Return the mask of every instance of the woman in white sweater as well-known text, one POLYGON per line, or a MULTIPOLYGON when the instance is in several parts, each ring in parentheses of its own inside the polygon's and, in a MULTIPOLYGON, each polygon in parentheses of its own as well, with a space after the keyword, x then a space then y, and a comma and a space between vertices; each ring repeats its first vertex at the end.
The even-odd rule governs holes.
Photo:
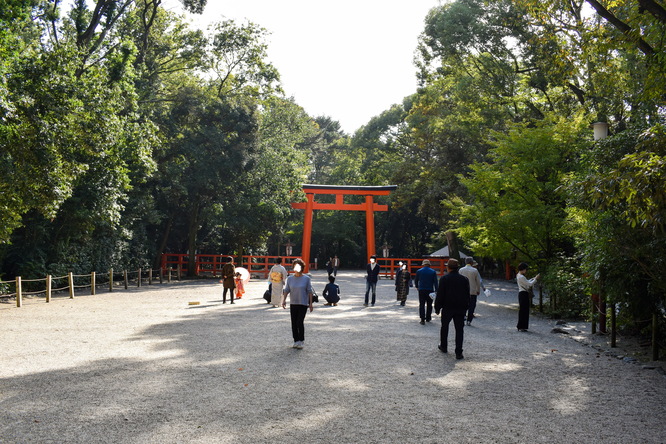
POLYGON ((518 331, 525 332, 528 330, 529 324, 529 318, 531 302, 530 290, 536 281, 539 279, 540 275, 528 280, 525 274, 529 265, 523 262, 518 265, 518 273, 516 279, 519 289, 518 299, 519 301, 519 313, 517 327, 518 331))

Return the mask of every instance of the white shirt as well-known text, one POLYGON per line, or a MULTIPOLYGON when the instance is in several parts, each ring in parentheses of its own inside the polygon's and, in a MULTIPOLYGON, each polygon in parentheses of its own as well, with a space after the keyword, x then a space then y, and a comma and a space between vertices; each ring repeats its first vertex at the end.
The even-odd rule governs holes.
POLYGON ((482 284, 480 275, 477 269, 469 264, 459 270, 459 273, 467 278, 469 282, 470 288, 470 295, 479 295, 482 284))
POLYGON ((529 291, 535 282, 536 281, 536 277, 529 280, 522 273, 518 273, 517 277, 516 278, 519 289, 519 291, 529 291))

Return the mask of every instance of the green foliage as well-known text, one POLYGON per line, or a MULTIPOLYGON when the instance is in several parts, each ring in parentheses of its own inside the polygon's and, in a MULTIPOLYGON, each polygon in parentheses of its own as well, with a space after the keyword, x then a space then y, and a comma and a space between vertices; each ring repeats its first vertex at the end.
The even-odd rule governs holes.
POLYGON ((458 202, 460 216, 458 232, 478 254, 494 257, 510 257, 517 262, 524 261, 544 263, 552 260, 560 253, 566 250, 571 241, 565 214, 566 196, 561 187, 567 174, 574 170, 581 148, 585 146, 581 136, 583 128, 582 119, 578 119, 577 125, 565 120, 545 121, 534 127, 526 125, 514 125, 508 134, 496 134, 494 146, 489 153, 490 161, 471 165, 471 174, 462 180, 470 193, 470 203, 458 202))
MULTIPOLYGON (((657 233, 663 233, 666 214, 666 176, 664 172, 666 165, 666 135, 664 126, 659 124, 641 133, 619 160, 599 165, 580 183, 584 188, 587 200, 592 208, 603 210, 611 209, 620 210, 620 214, 632 228, 638 227, 657 233)), ((622 138, 633 134, 629 133, 622 138)))
POLYGON ((255 97, 265 98, 272 93, 281 91, 279 84, 279 74, 276 68, 266 61, 267 44, 263 41, 267 34, 266 30, 250 22, 238 26, 232 19, 211 25, 207 49, 206 65, 210 74, 215 80, 218 95, 227 95, 241 93, 255 97))
POLYGON ((577 175, 573 177, 568 187, 573 205, 570 211, 577 223, 577 246, 584 258, 584 266, 613 302, 622 302, 625 306, 624 311, 630 313, 637 319, 648 319, 650 312, 664 306, 666 301, 666 234, 663 228, 664 208, 664 195, 666 188, 663 173, 663 129, 660 124, 646 130, 638 128, 626 131, 597 142, 585 160, 585 168, 577 175))
MULTIPOLYGON (((0 242, 6 243, 2 251, 3 270, 12 274, 41 275, 48 271, 99 269, 143 265, 164 250, 224 249, 247 243, 261 249, 270 231, 262 234, 262 227, 278 232, 292 214, 288 208, 289 194, 302 181, 307 157, 300 146, 315 130, 310 118, 294 103, 277 98, 279 74, 266 60, 265 30, 251 24, 238 26, 230 21, 219 24, 208 35, 188 28, 182 19, 161 9, 158 2, 104 1, 91 10, 86 2, 75 2, 65 13, 50 6, 41 11, 34 2, 13 2, 0 12, 0 21, 8 25, 0 30, 0 154, 0 242), (287 165, 282 182, 266 185, 265 175, 287 165), (259 98, 264 99, 265 120, 259 121, 259 98), (259 153, 260 142, 267 152, 259 153), (266 194, 275 198, 264 201, 266 194)), ((189 3, 190 10, 203 7, 205 0, 189 3)))
POLYGON ((589 314, 591 290, 591 281, 582 268, 580 258, 576 256, 559 255, 546 265, 541 273, 540 283, 547 289, 547 295, 550 303, 544 306, 545 312, 554 317, 574 318, 584 314, 589 314))
POLYGON ((293 191, 298 190, 306 180, 309 150, 309 144, 320 133, 317 125, 302 108, 290 100, 274 96, 265 101, 262 110, 259 131, 259 150, 256 156, 254 166, 243 183, 243 209, 237 213, 241 217, 234 220, 234 233, 245 232, 244 241, 247 248, 251 248, 255 251, 266 251, 267 245, 276 246, 283 243, 286 230, 292 218, 290 204, 294 199, 293 191))

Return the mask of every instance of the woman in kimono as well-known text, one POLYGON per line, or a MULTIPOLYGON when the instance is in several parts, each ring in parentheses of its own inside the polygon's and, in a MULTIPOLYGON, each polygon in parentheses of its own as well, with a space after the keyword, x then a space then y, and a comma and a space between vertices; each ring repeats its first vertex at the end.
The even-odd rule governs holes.
POLYGON ((270 269, 268 277, 269 282, 271 285, 271 298, 270 302, 274 308, 278 307, 281 303, 283 289, 288 276, 288 272, 282 264, 282 258, 278 257, 276 260, 276 264, 270 269))
POLYGON ((411 273, 407 270, 407 264, 402 264, 401 268, 396 275, 395 287, 397 294, 397 300, 400 301, 400 305, 404 307, 409 291, 409 289, 412 285, 411 273))

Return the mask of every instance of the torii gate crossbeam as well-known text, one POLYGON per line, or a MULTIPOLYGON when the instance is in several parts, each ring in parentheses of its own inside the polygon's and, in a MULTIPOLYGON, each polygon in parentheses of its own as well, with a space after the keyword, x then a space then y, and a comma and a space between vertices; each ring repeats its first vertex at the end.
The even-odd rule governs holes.
POLYGON ((307 202, 291 203, 293 209, 305 209, 303 231, 302 258, 306 265, 306 272, 309 271, 313 214, 313 210, 331 210, 362 211, 366 212, 367 257, 375 254, 375 236, 374 211, 388 211, 388 205, 381 205, 374 202, 374 196, 386 196, 396 189, 397 185, 381 186, 344 186, 303 184, 302 188, 307 198, 307 202), (315 202, 315 194, 332 194, 336 196, 334 204, 315 202), (359 204, 345 204, 344 195, 358 195, 365 196, 365 203, 359 204))

